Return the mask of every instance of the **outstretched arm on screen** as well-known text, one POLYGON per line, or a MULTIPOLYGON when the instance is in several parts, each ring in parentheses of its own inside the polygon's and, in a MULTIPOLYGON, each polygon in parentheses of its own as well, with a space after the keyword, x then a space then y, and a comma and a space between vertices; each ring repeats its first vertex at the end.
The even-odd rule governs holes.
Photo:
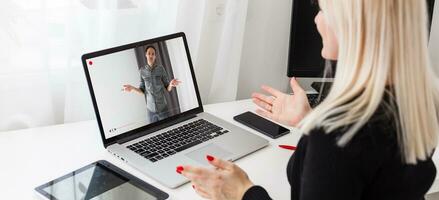
POLYGON ((167 86, 167 91, 170 92, 173 88, 178 86, 178 85, 182 82, 177 79, 172 79, 169 83, 168 88, 167 86))
POLYGON ((138 93, 140 94, 144 94, 144 92, 140 89, 128 84, 124 85, 123 86, 123 91, 128 92, 133 92, 133 91, 138 93))

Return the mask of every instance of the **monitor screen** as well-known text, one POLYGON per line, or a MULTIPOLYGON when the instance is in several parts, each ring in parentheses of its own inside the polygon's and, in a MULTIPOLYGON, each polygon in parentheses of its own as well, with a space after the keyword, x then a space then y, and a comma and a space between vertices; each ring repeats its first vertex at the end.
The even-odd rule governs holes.
POLYGON ((109 139, 135 129, 164 120, 168 118, 193 109, 200 106, 197 96, 196 87, 184 42, 183 37, 174 38, 136 46, 132 48, 119 51, 85 60, 94 94, 95 102, 100 118, 105 139, 109 139))
POLYGON ((311 0, 293 0, 292 18, 291 22, 289 47, 288 66, 287 75, 290 77, 322 77, 325 64, 325 60, 321 56, 322 44, 322 40, 317 30, 314 20, 315 17, 319 11, 318 4, 311 0))
MULTIPOLYGON (((288 77, 322 77, 324 73, 325 61, 321 56, 322 44, 322 40, 317 30, 314 19, 319 10, 317 0, 293 0, 293 4, 289 45, 288 67, 287 72, 288 77)), ((435 0, 427 0, 430 24, 431 26, 431 22, 435 0)))

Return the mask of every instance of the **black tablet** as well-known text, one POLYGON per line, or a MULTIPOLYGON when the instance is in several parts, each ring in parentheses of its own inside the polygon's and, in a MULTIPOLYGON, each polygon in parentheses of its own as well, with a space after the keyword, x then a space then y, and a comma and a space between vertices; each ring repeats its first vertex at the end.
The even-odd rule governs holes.
POLYGON ((161 200, 168 199, 169 195, 166 193, 143 181, 137 178, 108 162, 103 160, 91 164, 54 180, 35 188, 38 195, 46 199, 55 200, 111 200, 123 199, 138 200, 161 200))

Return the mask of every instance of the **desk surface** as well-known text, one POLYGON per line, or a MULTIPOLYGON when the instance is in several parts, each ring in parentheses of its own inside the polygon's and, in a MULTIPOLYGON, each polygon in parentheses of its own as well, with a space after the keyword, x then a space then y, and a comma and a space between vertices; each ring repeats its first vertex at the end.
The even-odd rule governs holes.
MULTIPOLYGON (((110 155, 103 147, 96 120, 82 122, 0 133, 0 148, 2 163, 0 170, 0 187, 2 191, 2 199, 35 199, 34 188, 39 185, 70 172, 97 160, 105 159, 117 166, 170 194, 171 199, 202 199, 193 190, 189 183, 175 189, 169 189, 110 155)), ((278 144, 287 144, 296 145, 301 135, 297 129, 291 127, 291 133, 275 140, 267 137, 234 121, 233 116, 248 110, 254 111, 255 107, 250 100, 239 101, 209 105, 205 106, 205 111, 215 115, 265 138, 271 142, 269 146, 236 161, 238 165, 246 171, 253 182, 266 188, 273 199, 290 199, 290 188, 286 175, 286 168, 288 160, 293 152, 278 148, 278 144)), ((437 176, 435 181, 429 193, 439 191, 439 180, 437 176)), ((435 163, 438 163, 439 159, 435 154, 435 163)))

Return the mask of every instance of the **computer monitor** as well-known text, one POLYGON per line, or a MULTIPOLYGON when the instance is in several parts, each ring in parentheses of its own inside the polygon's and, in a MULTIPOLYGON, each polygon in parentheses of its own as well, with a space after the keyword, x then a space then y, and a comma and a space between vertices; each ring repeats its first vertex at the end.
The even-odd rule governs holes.
MULTIPOLYGON (((314 19, 319 10, 318 5, 312 0, 293 0, 292 16, 291 21, 288 62, 287 77, 302 77, 317 78, 322 77, 324 73, 325 61, 321 56, 322 45, 322 41, 315 24, 314 19)), ((427 0, 430 23, 431 27, 431 22, 435 0, 427 0)))

